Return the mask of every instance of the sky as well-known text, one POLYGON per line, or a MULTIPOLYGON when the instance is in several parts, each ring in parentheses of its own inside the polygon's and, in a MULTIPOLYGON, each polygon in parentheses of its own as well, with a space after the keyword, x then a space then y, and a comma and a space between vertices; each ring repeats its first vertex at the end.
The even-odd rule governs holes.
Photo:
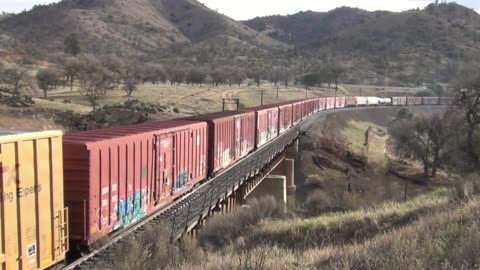
MULTIPOLYGON (((198 0, 207 6, 237 20, 244 20, 253 18, 259 16, 292 14, 301 11, 313 10, 314 11, 328 11, 343 6, 356 7, 371 11, 376 10, 402 11, 414 8, 422 8, 435 0, 198 0)), ((7 12, 18 12, 32 8, 36 4, 46 4, 54 2, 59 2, 59 0, 0 0, 0 11, 7 12)), ((455 2, 474 9, 480 13, 480 0, 458 0, 455 2)))

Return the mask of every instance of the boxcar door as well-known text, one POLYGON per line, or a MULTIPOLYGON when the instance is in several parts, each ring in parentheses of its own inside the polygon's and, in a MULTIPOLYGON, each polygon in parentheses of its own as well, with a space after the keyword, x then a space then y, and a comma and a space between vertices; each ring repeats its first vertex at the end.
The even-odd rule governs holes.
POLYGON ((157 151, 158 155, 159 165, 159 187, 160 199, 170 196, 172 193, 173 184, 174 160, 173 155, 174 141, 173 143, 174 138, 173 134, 163 134, 159 136, 158 142, 158 146, 159 151, 157 151))
POLYGON ((235 121, 234 126, 234 133, 235 139, 234 137, 235 147, 235 159, 241 158, 243 149, 242 148, 242 140, 243 142, 242 133, 242 118, 240 117, 236 117, 234 121, 235 121))

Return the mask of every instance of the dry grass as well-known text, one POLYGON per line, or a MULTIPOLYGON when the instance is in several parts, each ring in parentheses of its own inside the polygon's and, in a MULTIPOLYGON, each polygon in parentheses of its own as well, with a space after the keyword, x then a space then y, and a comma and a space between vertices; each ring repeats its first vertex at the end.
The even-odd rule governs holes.
POLYGON ((434 194, 435 195, 423 196, 411 201, 404 203, 389 202, 370 209, 364 209, 343 213, 329 214, 307 219, 299 219, 275 221, 270 222, 259 230, 255 231, 250 237, 251 241, 262 243, 267 243, 297 250, 318 247, 323 247, 331 245, 341 245, 355 241, 368 238, 381 232, 390 230, 396 227, 405 225, 417 219, 421 216, 428 212, 439 211, 445 208, 449 202, 448 198, 442 195, 434 194))
POLYGON ((199 241, 201 245, 207 249, 216 250, 237 241, 239 237, 244 237, 246 233, 256 227, 263 221, 268 219, 281 217, 285 214, 283 209, 276 201, 273 197, 269 196, 258 200, 254 198, 248 205, 248 207, 243 207, 238 209, 229 215, 219 216, 215 216, 207 221, 207 225, 203 229, 199 236, 199 241))
POLYGON ((195 240, 190 238, 186 237, 179 242, 174 243, 170 243, 170 235, 163 225, 159 225, 149 227, 139 236, 131 237, 123 241, 115 250, 112 257, 104 258, 104 264, 98 266, 97 269, 128 270, 157 269, 178 269, 180 266, 190 264, 198 264, 203 260, 205 255, 203 251, 199 249, 195 240))
POLYGON ((215 222, 210 222, 203 232, 204 238, 199 240, 210 244, 221 238, 223 242, 214 249, 201 249, 194 240, 186 239, 180 243, 168 244, 169 235, 159 228, 150 228, 140 237, 127 241, 118 250, 116 256, 110 258, 112 263, 99 269, 123 269, 127 270, 146 269, 237 269, 241 270, 284 269, 478 269, 480 261, 480 233, 479 226, 480 204, 478 178, 475 178, 456 190, 443 189, 428 195, 421 196, 405 203, 388 202, 376 207, 343 213, 324 215, 308 219, 290 218, 283 220, 266 219, 262 217, 277 216, 274 202, 267 200, 259 201, 252 206, 230 215, 217 217, 215 222))
POLYGON ((480 198, 474 197, 469 201, 447 212, 431 214, 413 224, 387 234, 380 235, 374 239, 336 250, 335 254, 326 260, 321 260, 315 265, 318 267, 332 269, 461 269, 477 269, 480 265, 480 232, 479 228, 480 222, 478 218, 480 211, 480 198))
MULTIPOLYGON (((480 235, 478 215, 480 214, 480 198, 470 192, 471 195, 460 203, 447 192, 443 190, 434 194, 417 198, 406 203, 387 203, 375 208, 336 215, 328 215, 306 220, 272 222, 250 234, 246 239, 255 239, 259 244, 250 248, 260 255, 264 250, 268 250, 267 255, 263 260, 263 269, 478 269, 480 257, 480 235), (287 246, 271 239, 285 238, 285 234, 296 237, 289 239, 287 246), (265 238, 259 239, 259 232, 266 233, 265 238), (358 237, 366 234, 371 237, 358 237), (304 245, 310 241, 312 246, 304 245)), ((207 260, 200 266, 187 269, 238 269, 241 256, 227 248, 220 252, 207 254, 207 260)))

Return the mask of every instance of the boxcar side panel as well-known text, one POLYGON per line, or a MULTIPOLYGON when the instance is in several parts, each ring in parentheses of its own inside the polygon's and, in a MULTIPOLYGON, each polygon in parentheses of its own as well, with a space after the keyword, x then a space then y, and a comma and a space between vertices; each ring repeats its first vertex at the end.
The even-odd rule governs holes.
POLYGON ((402 106, 407 104, 407 97, 392 97, 392 105, 397 106, 402 106))
POLYGON ((439 104, 442 105, 452 105, 456 104, 457 101, 455 97, 440 97, 439 100, 439 104))
POLYGON ((336 102, 335 107, 338 108, 343 108, 345 107, 346 99, 345 97, 336 97, 336 102))
POLYGON ((422 97, 407 97, 407 105, 422 105, 422 97))
POLYGON ((346 97, 346 99, 345 103, 346 107, 355 107, 357 105, 356 102, 356 98, 354 97, 346 97))
POLYGON ((437 97, 422 97, 422 103, 425 105, 438 105, 439 103, 439 98, 437 97))
POLYGON ((0 186, 1 190, 0 205, 0 244, 3 259, 0 263, 0 267, 4 269, 21 270, 45 269, 65 259, 65 254, 68 250, 68 235, 67 212, 64 206, 61 132, 40 132, 5 136, 0 136, 0 186))
POLYGON ((286 104, 288 105, 283 105, 279 106, 279 132, 282 133, 289 129, 292 126, 293 122, 293 106, 290 104, 286 104))

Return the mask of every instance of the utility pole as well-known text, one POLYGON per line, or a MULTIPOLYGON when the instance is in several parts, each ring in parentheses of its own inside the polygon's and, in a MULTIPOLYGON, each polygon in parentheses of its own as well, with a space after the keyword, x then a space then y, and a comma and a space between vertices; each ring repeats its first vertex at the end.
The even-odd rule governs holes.
POLYGON ((308 98, 308 89, 306 86, 305 91, 305 99, 308 98))
POLYGON ((261 96, 261 106, 263 106, 264 94, 265 90, 260 90, 261 96))
POLYGON ((277 92, 276 93, 276 98, 278 101, 279 97, 279 87, 277 84, 276 88, 277 92))

